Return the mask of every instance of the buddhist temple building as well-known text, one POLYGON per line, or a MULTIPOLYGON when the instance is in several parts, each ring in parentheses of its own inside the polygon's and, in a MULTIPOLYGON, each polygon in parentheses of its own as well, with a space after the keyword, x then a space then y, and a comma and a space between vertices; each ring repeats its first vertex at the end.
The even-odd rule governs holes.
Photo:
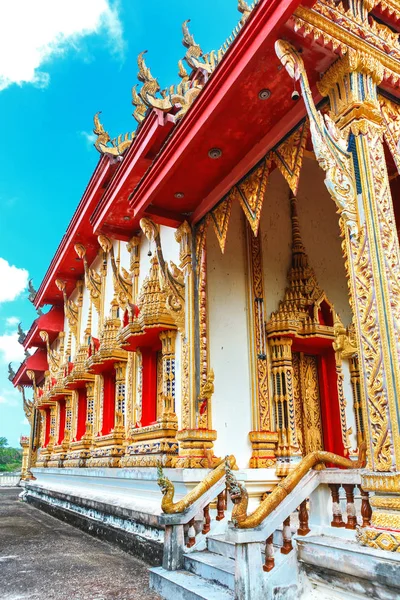
POLYGON ((183 45, 175 82, 162 91, 152 68, 152 56, 143 52, 138 57, 138 82, 132 82, 133 120, 127 107, 127 131, 112 139, 106 128, 107 115, 94 115, 94 130, 99 160, 42 282, 29 295, 39 314, 26 335, 20 332, 27 359, 9 377, 20 390, 32 433, 24 440, 23 497, 27 501, 86 530, 116 541, 152 564, 150 584, 163 598, 314 599, 400 598, 400 256, 398 231, 400 210, 400 0, 259 0, 254 6, 239 0, 238 24, 219 49, 205 49, 194 39, 187 19, 182 26, 183 45))

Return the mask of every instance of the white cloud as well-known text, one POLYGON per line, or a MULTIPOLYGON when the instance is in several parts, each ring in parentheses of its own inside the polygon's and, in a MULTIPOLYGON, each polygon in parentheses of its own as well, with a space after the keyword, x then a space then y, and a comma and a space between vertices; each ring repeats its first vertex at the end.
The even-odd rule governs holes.
POLYGON ((93 145, 97 138, 97 137, 94 133, 85 131, 81 131, 80 134, 85 140, 86 143, 88 148, 92 149, 93 145))
POLYGON ((16 406, 20 401, 21 403, 21 397, 19 391, 16 390, 11 388, 10 390, 5 389, 1 389, 0 392, 0 404, 4 404, 12 406, 16 406))
POLYGON ((0 257, 0 280, 2 284, 0 287, 0 302, 12 301, 27 287, 29 275, 28 271, 22 268, 18 268, 10 264, 4 259, 0 257))
POLYGON ((28 82, 40 87, 46 87, 49 82, 49 74, 41 69, 42 65, 52 57, 63 54, 69 49, 79 49, 79 40, 85 36, 92 34, 105 34, 109 46, 114 54, 122 55, 124 47, 121 24, 118 14, 118 1, 111 5, 111 0, 14 0, 10 2, 0 1, 0 91, 15 83, 21 85, 28 82))
POLYGON ((16 325, 20 322, 20 319, 18 317, 12 316, 7 318, 6 319, 6 326, 8 327, 12 327, 16 325))
POLYGON ((18 335, 15 331, 15 333, 9 334, 6 333, 0 336, 0 360, 5 363, 14 362, 21 362, 24 358, 24 350, 22 346, 18 341, 18 335))

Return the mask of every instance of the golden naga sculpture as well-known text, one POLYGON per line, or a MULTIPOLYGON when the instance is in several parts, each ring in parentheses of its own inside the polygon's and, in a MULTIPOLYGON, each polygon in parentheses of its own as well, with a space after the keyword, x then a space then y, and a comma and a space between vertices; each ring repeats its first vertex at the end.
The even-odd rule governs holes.
POLYGON ((356 342, 354 326, 352 325, 347 328, 344 326, 338 314, 334 312, 334 329, 335 339, 333 343, 333 348, 335 352, 339 354, 341 358, 346 358, 348 359, 354 357, 357 353, 357 342, 356 342))
POLYGON ((157 79, 153 77, 150 70, 145 63, 144 56, 147 52, 147 49, 139 54, 138 59, 138 68, 139 66, 138 78, 143 84, 143 85, 139 93, 140 97, 146 106, 153 108, 157 108, 161 110, 170 110, 173 106, 169 98, 167 96, 165 91, 161 93, 165 96, 162 98, 156 98, 156 94, 160 92, 160 87, 157 79))
POLYGON ((132 278, 126 269, 120 266, 120 244, 118 247, 118 253, 116 258, 115 256, 113 244, 111 239, 104 235, 98 235, 98 241, 105 254, 109 253, 113 272, 113 276, 114 292, 116 300, 120 308, 124 310, 131 301, 132 303, 132 278))
POLYGON ((97 137, 94 143, 95 148, 99 151, 100 154, 107 154, 113 156, 119 156, 130 146, 135 136, 135 132, 130 133, 120 134, 117 138, 111 139, 109 135, 105 130, 99 119, 100 110, 94 116, 94 127, 93 132, 97 137))
POLYGON ((223 460, 207 475, 205 479, 198 484, 183 498, 177 502, 173 502, 175 490, 174 486, 170 480, 165 476, 161 465, 157 467, 158 477, 158 484, 163 495, 161 507, 163 512, 169 514, 176 514, 184 512, 187 509, 214 485, 224 477, 226 464, 229 465, 230 470, 234 469, 237 470, 236 460, 234 456, 230 455, 223 460))
POLYGON ((24 387, 19 385, 17 388, 20 392, 22 396, 23 402, 23 407, 25 415, 28 420, 31 416, 34 409, 34 402, 33 400, 29 400, 26 398, 25 391, 24 387))
POLYGON ((51 349, 49 341, 49 336, 48 332, 44 331, 40 331, 39 335, 42 340, 46 343, 47 357, 49 368, 52 374, 55 375, 57 374, 61 366, 61 362, 63 350, 63 342, 64 332, 60 332, 59 336, 61 340, 60 344, 60 348, 58 351, 51 349))
POLYGON ((60 279, 56 279, 55 283, 58 289, 63 293, 64 305, 64 310, 65 316, 68 322, 70 329, 74 335, 75 339, 78 340, 79 334, 78 330, 79 314, 79 310, 82 305, 83 298, 82 293, 82 282, 77 281, 78 297, 76 302, 72 301, 74 300, 68 299, 66 292, 66 282, 60 279))
POLYGON ((315 155, 319 164, 326 174, 325 184, 338 209, 338 211, 349 230, 351 236, 356 235, 359 229, 356 206, 356 192, 353 182, 351 156, 347 149, 347 142, 340 131, 327 114, 323 115, 316 109, 313 99, 303 60, 301 56, 289 42, 279 39, 275 44, 275 52, 291 78, 300 82, 302 94, 310 122, 310 129, 315 155))
POLYGON ((183 43, 187 50, 185 55, 185 59, 187 63, 191 68, 195 70, 200 69, 204 70, 208 73, 211 73, 211 66, 203 61, 198 59, 203 58, 203 52, 199 44, 196 43, 193 36, 189 33, 188 24, 191 20, 187 18, 184 22, 182 26, 183 36, 183 43))
POLYGON ((159 230, 156 224, 151 220, 143 217, 140 221, 140 226, 149 241, 153 241, 156 247, 156 251, 159 267, 159 272, 161 288, 167 294, 166 303, 166 307, 174 320, 179 331, 184 331, 185 325, 185 286, 182 271, 171 261, 171 270, 164 259, 159 230))
POLYGON ((243 25, 250 15, 252 9, 247 3, 245 0, 238 0, 238 11, 243 14, 241 21, 241 25, 242 23, 243 25))
POLYGON ((135 108, 133 115, 132 115, 139 124, 144 120, 147 112, 147 107, 140 96, 137 91, 137 83, 132 88, 131 93, 132 91, 132 104, 135 108))
POLYGON ((91 300, 93 303, 98 314, 102 313, 101 312, 102 284, 102 278, 100 274, 93 269, 89 267, 88 262, 86 256, 86 249, 83 244, 78 243, 74 247, 76 253, 78 257, 82 259, 84 264, 85 280, 85 284, 90 294, 91 300))
POLYGON ((248 494, 244 485, 238 482, 231 469, 229 456, 225 462, 227 488, 230 494, 234 507, 232 513, 232 521, 237 528, 248 529, 259 526, 296 487, 305 475, 312 469, 318 466, 324 467, 325 463, 331 463, 338 466, 350 469, 359 469, 365 467, 366 461, 366 443, 361 443, 359 450, 359 456, 357 461, 353 461, 327 451, 315 451, 310 453, 303 459, 286 478, 282 480, 260 504, 251 515, 247 515, 248 501, 248 494))

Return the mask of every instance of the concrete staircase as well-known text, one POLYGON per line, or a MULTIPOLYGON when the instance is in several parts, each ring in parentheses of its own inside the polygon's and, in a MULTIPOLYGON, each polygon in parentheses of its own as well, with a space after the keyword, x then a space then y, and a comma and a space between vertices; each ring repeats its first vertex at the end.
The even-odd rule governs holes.
MULTIPOLYGON (((235 596, 235 545, 227 541, 224 534, 216 535, 207 535, 207 546, 205 550, 187 552, 184 556, 184 570, 168 571, 161 567, 151 568, 150 573, 150 587, 166 600, 232 600, 235 596)), ((298 599, 297 590, 297 567, 294 549, 289 555, 282 555, 279 550, 281 544, 282 534, 280 530, 274 534, 275 556, 275 567, 271 572, 264 574, 267 593, 266 598, 273 598, 277 600, 294 600, 298 599)))

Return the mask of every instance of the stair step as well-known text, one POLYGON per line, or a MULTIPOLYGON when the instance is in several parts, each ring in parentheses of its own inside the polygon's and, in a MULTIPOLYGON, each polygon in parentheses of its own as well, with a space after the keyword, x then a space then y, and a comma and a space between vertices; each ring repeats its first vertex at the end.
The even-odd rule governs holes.
POLYGON ((221 555, 205 550, 206 551, 193 552, 184 556, 184 565, 186 570, 203 578, 234 590, 234 582, 235 562, 231 559, 221 555))
POLYGON ((219 535, 209 535, 207 538, 207 547, 209 551, 231 559, 235 559, 235 544, 226 540, 224 534, 219 535))
POLYGON ((168 571, 160 567, 150 568, 150 588, 157 592, 160 596, 167 599, 182 600, 233 600, 234 596, 233 592, 226 588, 211 582, 195 574, 185 571, 168 571))
MULTIPOLYGON (((231 559, 235 559, 235 544, 231 542, 227 541, 224 534, 216 534, 214 535, 209 535, 207 538, 207 549, 211 552, 231 559)), ((282 531, 278 530, 274 532, 274 540, 275 552, 278 553, 283 543, 282 531)), ((260 543, 260 550, 263 554, 265 549, 264 544, 260 543)))

